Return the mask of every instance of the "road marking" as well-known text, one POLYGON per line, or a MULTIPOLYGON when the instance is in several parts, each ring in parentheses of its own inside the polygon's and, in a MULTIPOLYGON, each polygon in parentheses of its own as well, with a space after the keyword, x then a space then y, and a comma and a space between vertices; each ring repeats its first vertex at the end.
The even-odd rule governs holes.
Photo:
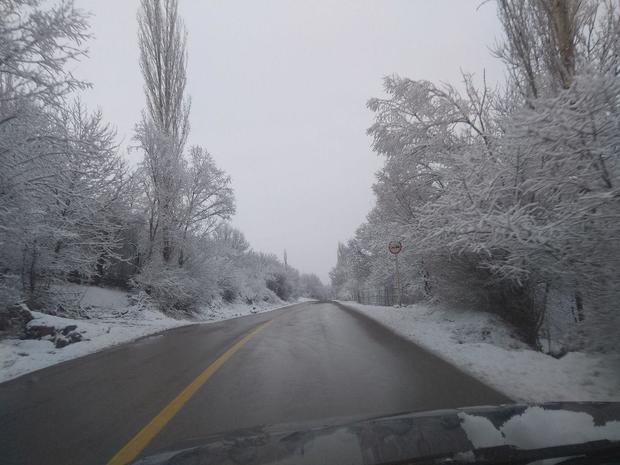
POLYGON ((134 460, 166 425, 219 368, 237 352, 254 336, 266 327, 272 321, 269 321, 256 327, 240 340, 231 347, 208 367, 196 378, 174 399, 119 451, 106 465, 124 465, 134 460))

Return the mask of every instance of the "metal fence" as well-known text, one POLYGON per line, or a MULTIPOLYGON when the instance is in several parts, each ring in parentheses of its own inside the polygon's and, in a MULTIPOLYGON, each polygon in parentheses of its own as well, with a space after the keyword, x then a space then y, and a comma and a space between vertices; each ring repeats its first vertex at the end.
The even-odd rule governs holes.
MULTIPOLYGON (((354 298, 358 303, 370 305, 387 306, 399 305, 399 297, 398 290, 393 287, 383 287, 385 288, 365 289, 360 289, 355 292, 354 298)), ((401 300, 402 305, 408 305, 414 303, 414 298, 405 292, 403 292, 401 300)))

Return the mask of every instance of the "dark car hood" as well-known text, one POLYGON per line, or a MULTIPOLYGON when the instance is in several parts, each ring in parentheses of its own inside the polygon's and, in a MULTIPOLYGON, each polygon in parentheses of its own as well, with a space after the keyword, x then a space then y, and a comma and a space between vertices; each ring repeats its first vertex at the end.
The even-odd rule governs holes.
POLYGON ((620 452, 620 403, 550 403, 534 405, 508 405, 422 412, 379 417, 324 426, 292 425, 269 426, 217 435, 201 440, 201 445, 144 458, 134 463, 142 465, 279 464, 335 464, 436 463, 523 463, 553 457, 566 457, 584 454, 617 457, 620 452))

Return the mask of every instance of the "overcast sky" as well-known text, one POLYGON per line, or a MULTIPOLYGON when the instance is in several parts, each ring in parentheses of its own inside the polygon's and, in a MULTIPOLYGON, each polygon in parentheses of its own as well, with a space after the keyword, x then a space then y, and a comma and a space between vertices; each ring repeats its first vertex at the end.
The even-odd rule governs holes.
MULTIPOLYGON (((368 98, 382 96, 382 77, 394 73, 416 79, 459 83, 461 69, 481 75, 484 69, 490 82, 501 81, 502 65, 488 51, 501 34, 492 1, 478 7, 482 0, 268 0, 180 0, 180 9, 188 30, 188 91, 192 99, 190 144, 204 145, 219 165, 231 175, 238 209, 232 223, 244 232, 254 249, 281 255, 286 248, 290 264, 305 272, 314 272, 327 282, 329 269, 335 264, 337 242, 350 239, 373 205, 372 182, 382 162, 370 149, 370 139, 365 132, 372 122, 372 113, 365 108, 368 98)), ((90 58, 78 66, 77 74, 95 84, 83 99, 93 108, 100 107, 127 145, 144 103, 138 60, 136 16, 138 0, 76 0, 77 6, 93 13, 91 24, 95 38, 90 45, 90 58)), ((137 153, 129 156, 136 162, 137 153)))

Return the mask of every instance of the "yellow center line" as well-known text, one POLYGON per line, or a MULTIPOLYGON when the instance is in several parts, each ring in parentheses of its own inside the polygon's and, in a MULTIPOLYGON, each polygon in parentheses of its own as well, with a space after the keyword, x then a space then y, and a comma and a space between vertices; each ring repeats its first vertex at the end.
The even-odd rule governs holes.
POLYGON ((135 459, 167 424, 218 369, 246 344, 250 339, 266 327, 272 321, 269 321, 256 327, 240 340, 231 347, 208 367, 197 377, 175 398, 118 452, 114 456, 106 465, 124 465, 135 459))

